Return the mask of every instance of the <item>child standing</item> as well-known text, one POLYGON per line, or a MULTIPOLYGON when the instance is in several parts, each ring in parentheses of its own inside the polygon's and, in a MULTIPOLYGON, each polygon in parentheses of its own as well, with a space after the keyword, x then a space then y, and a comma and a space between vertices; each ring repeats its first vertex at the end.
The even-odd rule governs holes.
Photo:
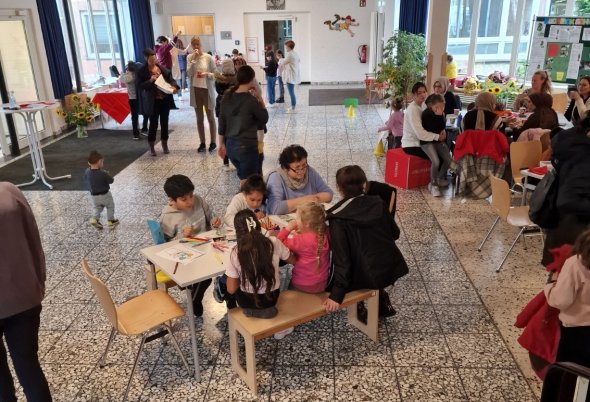
POLYGON ((282 78, 283 64, 284 60, 284 56, 283 51, 279 49, 276 54, 278 67, 277 70, 277 77, 279 88, 279 97, 276 101, 276 103, 284 103, 284 84, 282 78))
MULTIPOLYGON (((167 241, 196 235, 200 232, 212 229, 221 225, 221 218, 213 216, 213 211, 204 199, 194 193, 194 186, 190 179, 183 175, 173 175, 167 179, 164 185, 164 190, 168 198, 168 205, 164 207, 160 219, 160 225, 163 233, 167 241)), ((200 317, 203 313, 203 307, 202 302, 205 291, 211 283, 211 279, 190 286, 193 293, 193 311, 195 316, 200 317)))
POLYGON ((120 222, 114 216, 115 209, 113 197, 110 191, 110 186, 114 181, 107 171, 102 169, 104 164, 104 157, 98 152, 94 150, 89 153, 88 162, 89 166, 84 173, 84 179, 87 187, 91 194, 93 206, 93 215, 89 222, 93 226, 98 229, 104 229, 100 221, 100 216, 105 206, 107 210, 107 224, 109 228, 113 228, 120 222))
POLYGON ((296 260, 292 273, 291 286, 298 290, 309 293, 317 293, 322 292, 326 289, 329 273, 330 248, 326 222, 326 213, 322 205, 314 202, 301 204, 298 208, 296 220, 290 221, 287 226, 280 231, 277 237, 295 254, 296 260), (289 234, 294 231, 298 231, 293 236, 289 239, 289 234))
POLYGON ((269 105, 274 105, 275 101, 275 87, 277 75, 278 65, 277 61, 275 60, 275 56, 273 52, 269 51, 266 55, 267 65, 264 67, 262 67, 266 74, 268 100, 269 105))
MULTIPOLYGON (((446 187, 450 184, 446 178, 448 169, 451 164, 451 159, 450 152, 447 146, 444 142, 436 141, 426 141, 420 140, 420 145, 422 149, 428 156, 431 161, 431 181, 429 189, 433 195, 440 196, 439 187, 446 187)), ((431 94, 425 101, 427 107, 422 114, 422 125, 424 129, 430 133, 443 135, 445 133, 446 123, 444 113, 445 102, 443 96, 438 94, 431 94)))
POLYGON ((590 367, 590 350, 587 345, 590 338, 590 230, 586 230, 577 239, 572 250, 572 257, 566 260, 557 278, 550 274, 544 291, 549 305, 560 310, 559 317, 561 324, 560 339, 556 358, 557 362, 567 361, 576 363, 586 367, 590 367))
MULTIPOLYGON (((217 72, 214 73, 215 87, 217 93, 215 109, 215 114, 217 118, 219 118, 221 106, 221 102, 223 98, 224 93, 237 83, 234 65, 232 59, 226 59, 222 62, 221 73, 217 72)), ((226 171, 230 171, 235 169, 230 165, 228 156, 226 154, 223 160, 223 169, 226 171)))
POLYGON ((234 225, 236 231, 237 243, 231 253, 229 266, 226 270, 227 280, 227 289, 230 294, 234 295, 239 305, 247 316, 262 318, 273 318, 278 312, 276 306, 280 292, 279 287, 280 283, 279 270, 279 259, 283 259, 290 263, 294 260, 288 248, 283 245, 279 240, 273 237, 265 237, 261 232, 260 224, 255 214, 250 209, 239 211, 235 216, 234 225))
POLYGON ((401 141, 403 134, 403 123, 404 119, 403 104, 403 99, 400 97, 396 97, 392 103, 392 112, 388 120, 383 127, 379 128, 377 132, 385 131, 389 131, 388 140, 388 149, 401 148, 401 141))
POLYGON ((253 174, 243 181, 240 188, 241 192, 235 195, 230 202, 227 208, 226 213, 223 219, 225 225, 233 227, 235 215, 241 210, 248 209, 254 212, 259 219, 265 216, 263 202, 266 196, 266 185, 262 176, 257 174, 253 174))
MULTIPOLYGON (((140 140, 139 132, 138 119, 139 118, 136 92, 135 69, 135 62, 129 61, 125 72, 123 75, 119 76, 119 80, 126 85, 129 100, 128 100, 131 112, 131 116, 133 133, 133 140, 140 140)), ((147 119, 144 116, 144 126, 147 119)))

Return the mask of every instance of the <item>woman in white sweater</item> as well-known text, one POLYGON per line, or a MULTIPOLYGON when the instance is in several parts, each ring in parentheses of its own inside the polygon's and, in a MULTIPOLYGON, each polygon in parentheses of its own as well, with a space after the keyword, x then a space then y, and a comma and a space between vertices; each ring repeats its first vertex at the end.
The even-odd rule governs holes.
POLYGON ((544 291, 549 305, 560 310, 559 318, 561 322, 560 340, 556 360, 576 363, 586 367, 590 367, 590 349, 587 344, 590 339, 590 228, 578 237, 572 251, 573 256, 567 259, 557 279, 551 273, 544 291))
POLYGON ((571 90, 567 93, 570 99, 570 103, 564 114, 566 118, 574 124, 583 119, 586 114, 587 110, 590 110, 590 76, 583 76, 578 80, 577 90, 571 90))
POLYGON ((291 102, 291 106, 287 111, 287 113, 294 113, 296 106, 295 85, 301 83, 300 74, 300 59, 298 54, 294 51, 295 43, 291 39, 285 43, 287 54, 282 64, 282 80, 286 83, 291 102))

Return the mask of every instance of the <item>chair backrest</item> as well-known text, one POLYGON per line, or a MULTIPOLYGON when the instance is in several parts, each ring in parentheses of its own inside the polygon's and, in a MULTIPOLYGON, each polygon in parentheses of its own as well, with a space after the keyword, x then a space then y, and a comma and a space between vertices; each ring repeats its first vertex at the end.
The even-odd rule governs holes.
POLYGON ((570 101, 568 94, 564 92, 560 93, 554 93, 552 94, 553 102, 552 108, 558 113, 564 113, 569 105, 570 101))
POLYGON ((166 242, 166 240, 164 234, 161 229, 160 223, 156 220, 147 220, 147 224, 154 243, 156 245, 162 244, 166 242))
POLYGON ((535 140, 536 141, 518 142, 514 142, 510 144, 510 156, 511 170, 514 178, 518 178, 522 177, 520 171, 521 169, 539 165, 541 159, 542 149, 541 141, 535 140))
POLYGON ((118 325, 117 310, 109 291, 105 284, 97 277, 92 272, 86 260, 84 258, 81 263, 84 272, 89 280, 94 291, 108 319, 114 328, 119 331, 118 325))
POLYGON ((392 216, 394 216, 396 211, 396 197, 397 189, 389 184, 375 181, 368 181, 366 195, 376 195, 380 197, 385 203, 388 207, 388 209, 392 216))
POLYGON ((491 203, 493 211, 503 220, 506 221, 510 210, 511 195, 508 183, 506 181, 496 177, 492 175, 489 176, 491 182, 492 196, 492 201, 491 203))

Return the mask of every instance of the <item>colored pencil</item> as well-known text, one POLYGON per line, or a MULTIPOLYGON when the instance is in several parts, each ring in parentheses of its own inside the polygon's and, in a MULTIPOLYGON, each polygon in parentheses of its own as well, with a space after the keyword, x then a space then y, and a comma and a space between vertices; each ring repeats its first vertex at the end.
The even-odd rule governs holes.
POLYGON ((174 269, 173 274, 176 274, 178 266, 179 266, 179 262, 176 262, 174 269))

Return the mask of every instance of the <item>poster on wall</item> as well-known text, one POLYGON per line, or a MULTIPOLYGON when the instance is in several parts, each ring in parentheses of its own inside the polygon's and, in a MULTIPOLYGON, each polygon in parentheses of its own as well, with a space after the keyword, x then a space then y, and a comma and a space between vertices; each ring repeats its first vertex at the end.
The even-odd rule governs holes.
POLYGON ((285 1, 287 0, 266 0, 266 9, 267 11, 278 10, 285 10, 285 1))
POLYGON ((246 61, 249 63, 258 63, 258 42, 257 37, 246 37, 246 61))

